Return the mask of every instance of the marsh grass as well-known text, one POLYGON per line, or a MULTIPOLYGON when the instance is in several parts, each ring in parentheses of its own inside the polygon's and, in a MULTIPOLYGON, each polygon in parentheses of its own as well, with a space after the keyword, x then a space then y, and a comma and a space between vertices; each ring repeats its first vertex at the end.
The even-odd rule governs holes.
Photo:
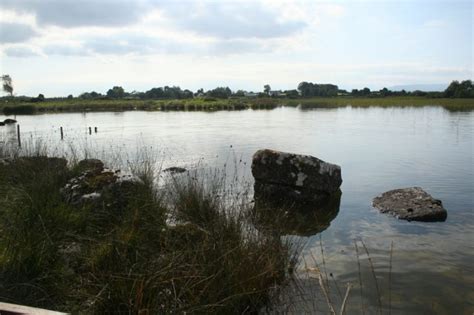
POLYGON ((258 109, 271 109, 281 106, 299 107, 303 109, 324 108, 333 108, 349 106, 358 107, 408 107, 441 106, 449 110, 474 110, 474 99, 415 97, 411 96, 397 97, 358 97, 342 96, 327 98, 322 97, 290 99, 258 98, 253 99, 245 98, 218 99, 210 98, 203 98, 172 100, 147 100, 129 99, 109 100, 105 99, 99 100, 83 100, 79 99, 67 100, 49 100, 34 104, 22 101, 15 101, 7 103, 0 103, 0 109, 5 115, 18 114, 27 114, 49 112, 77 112, 100 111, 125 111, 129 110, 164 111, 206 111, 229 110, 258 109))
MULTIPOLYGON (((146 154, 140 155, 139 162, 129 161, 131 172, 140 178, 140 183, 132 187, 112 207, 107 202, 78 205, 67 204, 59 191, 70 178, 78 175, 77 158, 69 158, 69 165, 65 166, 62 159, 45 158, 46 147, 39 144, 35 147, 18 149, 3 146, 0 150, 2 161, 0 170, 0 301, 78 313, 182 313, 253 313, 271 306, 269 302, 289 280, 296 253, 291 243, 276 236, 257 231, 251 224, 251 205, 240 196, 232 196, 222 177, 199 177, 195 174, 168 177, 166 185, 157 185, 156 163, 146 154)), ((114 194, 110 200, 117 200, 114 194)))

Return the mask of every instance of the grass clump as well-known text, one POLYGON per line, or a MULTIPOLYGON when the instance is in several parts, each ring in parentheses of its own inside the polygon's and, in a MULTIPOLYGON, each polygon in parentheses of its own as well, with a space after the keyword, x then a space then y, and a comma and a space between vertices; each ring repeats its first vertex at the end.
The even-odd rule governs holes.
POLYGON ((15 106, 7 106, 3 107, 3 114, 6 115, 26 115, 35 114, 36 112, 36 107, 33 105, 19 105, 15 106))
POLYGON ((179 180, 170 180, 163 185, 157 186, 153 170, 148 163, 132 168, 136 179, 133 185, 112 186, 99 182, 103 173, 96 175, 98 182, 85 177, 89 186, 100 190, 101 197, 90 202, 70 203, 64 197, 64 187, 83 172, 82 166, 66 165, 66 159, 41 156, 21 156, 3 150, 0 162, 0 260, 0 301, 72 312, 99 313, 172 313, 176 312, 209 313, 255 313, 267 306, 272 297, 288 278, 288 269, 293 252, 290 245, 281 241, 279 237, 258 232, 249 222, 250 205, 222 193, 222 183, 211 180, 198 180, 193 176, 184 176, 179 180))

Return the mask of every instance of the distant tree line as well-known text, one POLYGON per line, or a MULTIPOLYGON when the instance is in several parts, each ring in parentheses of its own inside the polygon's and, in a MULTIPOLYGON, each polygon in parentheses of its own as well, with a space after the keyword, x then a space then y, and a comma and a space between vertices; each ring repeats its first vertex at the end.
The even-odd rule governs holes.
MULTIPOLYGON (((356 97, 378 97, 401 96, 416 96, 436 98, 474 98, 474 87, 471 80, 465 80, 463 81, 452 81, 445 91, 441 92, 413 91, 409 92, 404 90, 398 91, 392 91, 386 88, 376 91, 372 91, 366 87, 362 89, 354 89, 350 92, 344 90, 333 84, 324 84, 308 82, 304 81, 298 84, 296 89, 282 91, 280 90, 272 90, 269 84, 264 85, 261 92, 251 92, 240 90, 234 92, 228 87, 219 87, 206 91, 201 88, 194 93, 190 90, 186 89, 182 90, 179 86, 172 86, 156 87, 144 92, 133 91, 127 93, 122 86, 115 86, 110 89, 104 95, 95 91, 82 93, 77 97, 82 99, 187 99, 198 97, 209 99, 219 98, 224 99, 229 98, 252 97, 296 98, 349 96, 356 97)), ((8 74, 1 76, 2 86, 4 92, 8 93, 10 98, 14 98, 12 79, 8 74)), ((45 100, 45 96, 39 93, 38 97, 30 98, 23 96, 15 97, 16 100, 35 102, 41 102, 45 100)), ((68 95, 66 99, 74 99, 73 95, 68 95)))
POLYGON ((256 97, 267 97, 296 98, 349 96, 358 97, 378 97, 401 96, 416 96, 436 98, 474 98, 474 87, 471 80, 460 81, 452 81, 445 91, 440 92, 434 91, 424 91, 416 90, 411 92, 403 90, 399 91, 393 91, 386 88, 377 91, 373 91, 366 87, 362 89, 354 89, 349 92, 344 90, 333 84, 321 84, 304 81, 298 84, 297 88, 292 90, 276 91, 271 89, 270 85, 264 85, 263 91, 255 93, 242 90, 238 90, 234 92, 228 87, 219 87, 206 91, 201 88, 194 93, 187 89, 183 90, 177 86, 169 87, 169 86, 153 88, 145 92, 125 92, 122 87, 116 86, 108 90, 105 96, 96 92, 85 92, 78 97, 85 99, 119 99, 124 98, 147 99, 187 99, 195 97, 203 97, 220 98, 224 99, 234 97, 243 97, 247 96, 256 97))

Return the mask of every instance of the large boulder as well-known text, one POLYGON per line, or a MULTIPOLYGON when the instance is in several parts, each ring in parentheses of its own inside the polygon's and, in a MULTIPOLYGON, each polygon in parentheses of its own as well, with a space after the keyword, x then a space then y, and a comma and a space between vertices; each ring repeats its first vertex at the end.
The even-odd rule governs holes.
POLYGON ((333 194, 339 191, 339 188, 342 183, 341 172, 341 168, 337 165, 328 163, 312 156, 281 152, 272 150, 264 149, 256 152, 253 157, 252 166, 252 173, 255 179, 254 191, 256 202, 267 201, 278 205, 293 204, 309 204, 314 205, 323 203, 333 194))
POLYGON ((420 187, 411 187, 409 188, 397 189, 385 192, 373 199, 373 206, 378 209, 383 213, 387 213, 395 216, 400 219, 411 221, 445 221, 447 217, 447 212, 442 205, 442 201, 435 199, 420 187))

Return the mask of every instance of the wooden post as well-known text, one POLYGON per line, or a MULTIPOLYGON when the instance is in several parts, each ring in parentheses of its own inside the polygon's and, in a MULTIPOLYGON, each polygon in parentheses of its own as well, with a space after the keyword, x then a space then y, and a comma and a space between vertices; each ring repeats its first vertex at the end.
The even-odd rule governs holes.
POLYGON ((94 132, 97 133, 98 132, 98 128, 96 127, 94 127, 94 132))
POLYGON ((61 140, 63 140, 63 127, 61 126, 60 128, 61 140))
POLYGON ((90 136, 92 132, 92 129, 93 128, 89 127, 89 132, 90 136))
POLYGON ((18 146, 21 147, 21 143, 20 130, 20 126, 21 125, 17 124, 17 132, 18 146))

